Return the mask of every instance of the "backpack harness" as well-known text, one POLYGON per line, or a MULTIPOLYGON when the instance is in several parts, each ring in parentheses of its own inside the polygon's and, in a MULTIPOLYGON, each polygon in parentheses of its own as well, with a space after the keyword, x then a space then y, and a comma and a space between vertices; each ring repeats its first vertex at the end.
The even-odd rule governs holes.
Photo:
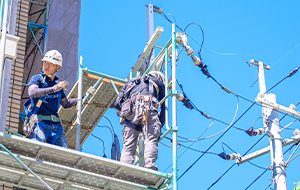
POLYGON ((148 81, 149 85, 149 92, 150 94, 154 94, 154 87, 156 90, 156 97, 153 98, 159 97, 158 96, 159 92, 159 88, 157 84, 151 79, 150 80, 150 76, 147 74, 148 75, 140 76, 138 77, 133 80, 128 84, 127 85, 128 88, 125 89, 123 97, 120 97, 119 104, 122 105, 122 103, 129 99, 133 97, 138 96, 138 92, 137 94, 130 95, 132 96, 130 97, 129 98, 131 90, 133 89, 141 83, 141 80, 143 80, 146 84, 148 81))
MULTIPOLYGON (((47 103, 46 99, 58 99, 58 103, 57 108, 58 109, 60 105, 61 95, 61 91, 56 92, 58 93, 52 95, 48 95, 40 97, 36 104, 33 108, 30 107, 28 111, 27 107, 31 104, 31 98, 27 100, 24 104, 24 108, 26 116, 24 124, 23 133, 24 131, 25 126, 27 131, 26 133, 25 131, 27 137, 30 137, 32 134, 34 129, 33 127, 34 121, 32 124, 32 120, 31 116, 36 114, 37 118, 37 125, 43 128, 44 129, 47 136, 51 136, 53 138, 47 143, 54 144, 55 144, 56 140, 61 134, 63 131, 62 127, 58 128, 57 132, 55 133, 49 130, 46 130, 46 125, 42 122, 40 121, 48 120, 46 121, 60 122, 60 120, 57 116, 53 115, 37 115, 37 113, 39 109, 43 102, 47 103)), ((46 88, 46 84, 45 80, 46 76, 44 77, 40 74, 39 76, 43 79, 42 88, 46 88)))

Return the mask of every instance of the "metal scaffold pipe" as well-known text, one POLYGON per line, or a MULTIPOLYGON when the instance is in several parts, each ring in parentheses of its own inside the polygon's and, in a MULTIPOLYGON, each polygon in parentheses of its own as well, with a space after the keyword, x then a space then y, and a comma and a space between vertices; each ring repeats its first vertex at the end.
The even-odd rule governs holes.
POLYGON ((4 1, 2 0, 0 2, 1 3, 0 6, 0 31, 2 27, 3 10, 4 1))
POLYGON ((78 150, 80 149, 80 139, 81 121, 81 117, 82 99, 82 90, 83 72, 83 67, 82 69, 83 62, 83 58, 84 57, 80 56, 79 72, 78 87, 78 94, 77 111, 77 123, 76 138, 75 149, 78 150))
MULTIPOLYGON (((177 129, 178 131, 177 124, 177 105, 176 107, 177 100, 176 95, 172 95, 172 118, 173 138, 173 188, 174 190, 178 190, 178 185, 177 180, 178 176, 177 161, 177 129)), ((172 92, 176 92, 176 48, 176 42, 175 25, 176 24, 172 23, 172 92)))
MULTIPOLYGON (((167 65, 168 61, 168 49, 166 49, 165 54, 165 95, 169 94, 168 93, 168 63, 167 65)), ((165 119, 166 123, 165 124, 168 131, 169 129, 169 122, 168 124, 169 118, 168 114, 169 108, 168 110, 169 106, 168 99, 166 99, 165 104, 165 119)))
POLYGON ((42 57, 43 57, 46 51, 47 39, 48 23, 49 12, 50 6, 50 2, 51 1, 47 0, 46 5, 45 3, 46 7, 45 22, 44 32, 44 36, 43 49, 43 53, 42 57))

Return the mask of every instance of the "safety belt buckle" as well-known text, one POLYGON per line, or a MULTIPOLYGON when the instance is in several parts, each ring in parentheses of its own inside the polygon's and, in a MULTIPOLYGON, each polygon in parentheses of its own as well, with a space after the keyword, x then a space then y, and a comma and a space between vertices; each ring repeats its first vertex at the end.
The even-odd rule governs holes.
POLYGON ((54 115, 50 115, 51 119, 51 121, 55 122, 59 122, 59 118, 58 117, 54 115))

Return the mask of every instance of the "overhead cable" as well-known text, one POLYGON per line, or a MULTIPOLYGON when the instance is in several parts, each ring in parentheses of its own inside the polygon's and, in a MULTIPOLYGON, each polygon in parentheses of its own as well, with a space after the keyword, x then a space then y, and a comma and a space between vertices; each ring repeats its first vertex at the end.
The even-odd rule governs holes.
MULTIPOLYGON (((224 129, 215 134, 204 138, 200 138, 204 133, 199 137, 196 139, 192 139, 189 141, 198 141, 208 139, 220 134, 221 133, 225 131, 231 126, 235 119, 238 111, 239 105, 239 100, 238 96, 236 96, 237 98, 237 106, 235 114, 230 124, 224 129)), ((207 118, 210 119, 215 119, 213 118, 202 111, 200 111, 194 103, 190 100, 189 101, 196 111, 197 111, 207 118)), ((179 85, 178 79, 177 82, 183 93, 186 98, 187 96, 185 92, 184 93, 183 87, 180 83, 179 85)), ((211 125, 205 130, 206 133, 206 131, 211 125)))
MULTIPOLYGON (((247 150, 243 155, 244 157, 247 153, 248 154, 249 151, 255 146, 257 146, 255 145, 259 143, 257 142, 260 142, 266 135, 265 133, 259 140, 250 147, 251 148, 247 150)), ((210 188, 218 182, 229 170, 230 172, 230 170, 236 163, 234 164, 227 170, 222 174, 222 176, 217 179, 209 188, 210 188)), ((278 121, 282 121, 285 117, 287 115, 285 115, 278 121)), ((287 151, 284 153, 285 154, 287 151)))
MULTIPOLYGON (((265 173, 268 169, 269 168, 265 169, 265 171, 264 171, 253 181, 247 186, 245 190, 249 189, 261 176, 265 174, 265 173)), ((290 148, 286 150, 284 154, 285 154, 295 145, 290 146, 292 147, 288 147, 290 148)))
POLYGON ((180 138, 182 138, 186 140, 186 141, 177 140, 179 141, 177 142, 191 142, 192 141, 193 143, 193 141, 197 142, 195 141, 200 141, 205 139, 207 138, 201 138, 207 130, 211 127, 214 122, 214 119, 210 124, 204 131, 200 136, 195 139, 191 139, 183 137, 180 138))
MULTIPOLYGON (((203 153, 202 155, 195 160, 192 165, 187 168, 183 174, 181 174, 181 175, 178 179, 178 181, 181 177, 185 175, 185 173, 191 169, 204 155, 203 153)), ((206 151, 206 152, 210 150, 210 148, 211 148, 229 131, 231 127, 230 126, 217 140, 216 139, 212 145, 210 145, 210 146, 206 151)), ((247 108, 241 116, 233 123, 232 124, 231 126, 232 126, 240 120, 253 106, 254 104, 251 105, 251 106, 247 108)))
POLYGON ((201 30, 202 34, 202 42, 200 46, 198 54, 199 54, 199 58, 201 59, 201 51, 203 46, 204 40, 204 33, 202 28, 198 23, 195 22, 189 23, 185 28, 183 32, 184 32, 185 35, 186 30, 189 26, 193 24, 198 26, 201 30))
MULTIPOLYGON (((236 164, 235 162, 234 164, 227 169, 216 181, 212 184, 211 185, 208 189, 209 189, 214 186, 218 181, 219 183, 219 180, 231 170, 236 164)), ((264 135, 255 143, 253 143, 255 144, 251 146, 246 152, 246 153, 243 154, 243 156, 247 154, 255 145, 263 139, 266 135, 264 135)), ((253 104, 252 105, 253 107, 253 104)))
POLYGON ((286 79, 293 76, 296 72, 297 73, 300 67, 298 67, 296 68, 288 74, 288 75, 278 82, 265 92, 265 94, 271 90, 282 82, 286 79))
MULTIPOLYGON (((194 24, 198 25, 200 28, 202 32, 203 39, 201 44, 190 35, 189 36, 192 40, 196 42, 200 47, 200 49, 198 53, 200 58, 201 58, 201 52, 202 48, 203 48, 214 53, 222 56, 223 55, 235 55, 240 57, 247 63, 250 68, 251 66, 248 62, 244 57, 237 53, 220 53, 209 49, 203 46, 204 38, 204 32, 201 26, 197 23, 193 22, 194 23, 189 23, 185 28, 184 30, 180 27, 177 25, 176 20, 174 16, 175 15, 171 15, 174 17, 175 21, 175 25, 180 31, 185 32, 186 29, 189 25, 194 24)), ((168 21, 168 22, 173 23, 166 15, 163 11, 161 15, 168 21)))
MULTIPOLYGON (((272 65, 270 66, 272 67, 279 62, 290 53, 300 45, 300 43, 298 44, 294 47, 288 52, 278 60, 272 65)), ((258 77, 250 86, 247 90, 251 87, 255 86, 253 85, 258 81, 258 77)))
POLYGON ((95 126, 100 127, 104 128, 104 127, 109 129, 112 135, 112 143, 113 141, 114 135, 110 127, 106 126, 97 125, 95 126))
POLYGON ((238 110, 239 106, 239 100, 237 96, 238 101, 237 102, 237 106, 235 114, 230 124, 224 129, 212 135, 208 136, 204 138, 199 139, 198 141, 208 139, 216 136, 222 133, 231 127, 232 127, 232 125, 237 115, 238 110))
POLYGON ((251 184, 247 186, 245 190, 246 190, 254 184, 260 177, 266 173, 267 170, 268 172, 268 169, 265 169, 254 181, 250 183, 251 184))
POLYGON ((115 133, 115 132, 112 124, 110 120, 105 116, 103 116, 104 118, 108 120, 112 128, 114 135, 115 133))
POLYGON ((95 138, 99 140, 103 143, 103 157, 105 157, 106 159, 105 150, 104 141, 100 138, 91 133, 91 135, 95 138))

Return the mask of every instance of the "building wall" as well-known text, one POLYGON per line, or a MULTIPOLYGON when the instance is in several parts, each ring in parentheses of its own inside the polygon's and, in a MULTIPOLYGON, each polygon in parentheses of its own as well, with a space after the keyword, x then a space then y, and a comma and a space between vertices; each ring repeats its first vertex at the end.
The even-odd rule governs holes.
MULTIPOLYGON (((54 49, 58 50, 63 56, 63 68, 56 74, 61 80, 67 80, 70 85, 69 91, 77 81, 78 63, 78 49, 79 27, 81 3, 81 0, 50 0, 50 4, 48 24, 48 29, 46 39, 46 52, 49 50, 54 49)), ((42 56, 30 31, 27 26, 27 39, 25 44, 24 59, 22 63, 23 65, 23 71, 22 82, 27 84, 32 76, 40 73, 42 69, 42 56)), ((43 9, 43 7, 35 4, 29 3, 29 8, 27 11, 28 21, 40 24, 45 24, 45 12, 35 13, 43 9)), ((22 85, 21 93, 17 95, 21 96, 21 107, 20 112, 24 113, 23 105, 29 97, 28 96, 28 87, 22 85)), ((36 34, 36 38, 42 50, 44 41, 43 35, 44 29, 39 30, 33 29, 36 34)), ((47 0, 35 0, 36 2, 45 3, 47 0)), ((22 122, 19 123, 19 132, 22 128, 22 122)), ((18 76, 15 75, 19 80, 18 76)))
POLYGON ((29 6, 29 0, 18 0, 17 17, 16 21, 15 36, 21 37, 18 44, 17 55, 16 61, 12 64, 11 76, 10 81, 10 87, 8 104, 7 115, 6 126, 14 131, 18 131, 19 121, 19 115, 21 103, 21 96, 24 65, 25 50, 26 42, 27 30, 27 26, 29 6))

